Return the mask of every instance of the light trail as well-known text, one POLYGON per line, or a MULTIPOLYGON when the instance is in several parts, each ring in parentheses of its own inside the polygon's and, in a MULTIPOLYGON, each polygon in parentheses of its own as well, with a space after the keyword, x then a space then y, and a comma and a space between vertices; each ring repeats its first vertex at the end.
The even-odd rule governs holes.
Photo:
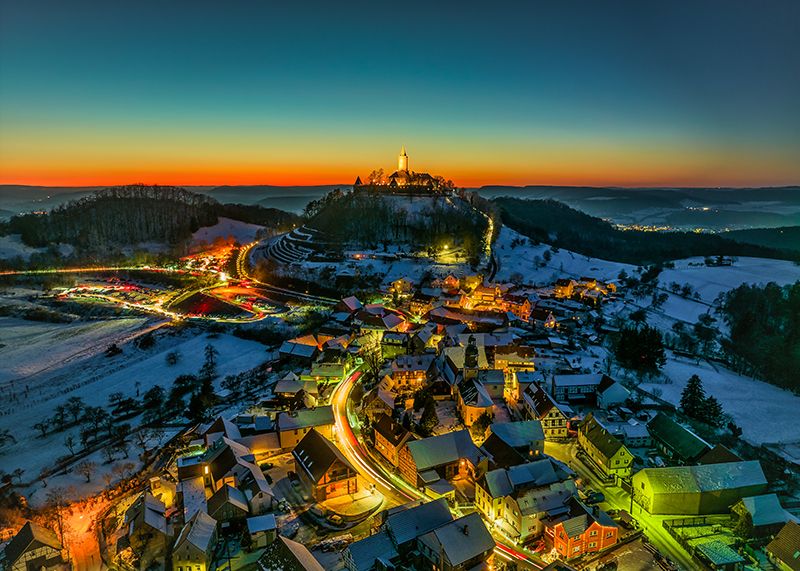
MULTIPOLYGON (((352 424, 356 421, 351 421, 347 408, 350 393, 354 384, 361 377, 361 371, 356 371, 350 375, 336 386, 331 396, 331 404, 333 408, 336 433, 341 435, 340 442, 343 452, 349 461, 356 466, 362 477, 380 486, 389 493, 401 498, 401 503, 417 500, 431 500, 426 495, 397 476, 388 472, 380 464, 369 465, 373 462, 365 452, 352 429, 352 424)), ((535 569, 545 568, 534 556, 521 552, 501 541, 509 542, 507 538, 498 539, 493 532, 496 546, 494 552, 502 558, 522 562, 535 569)), ((451 509, 456 516, 455 511, 451 509)))

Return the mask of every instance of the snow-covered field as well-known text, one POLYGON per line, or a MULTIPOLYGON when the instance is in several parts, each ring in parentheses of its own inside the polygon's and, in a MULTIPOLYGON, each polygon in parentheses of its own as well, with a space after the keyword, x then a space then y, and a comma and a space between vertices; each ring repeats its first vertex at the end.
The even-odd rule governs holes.
MULTIPOLYGON (((18 467, 24 469, 23 481, 33 480, 45 466, 51 466, 54 460, 68 453, 63 441, 68 434, 80 441, 77 427, 58 433, 49 433, 44 439, 33 425, 53 415, 55 407, 72 397, 80 397, 88 405, 107 407, 109 395, 117 391, 135 399, 156 384, 169 390, 177 375, 197 373, 202 362, 204 347, 209 344, 217 350, 219 379, 250 369, 262 363, 266 357, 263 345, 228 335, 210 337, 195 330, 175 334, 161 323, 143 318, 131 318, 84 323, 60 324, 40 323, 11 318, 0 318, 0 360, 3 364, 0 375, 0 430, 7 428, 18 441, 0 449, 0 465, 7 473, 18 467), (150 330, 157 330, 155 346, 145 351, 136 347, 130 340, 150 330), (105 356, 104 351, 112 343, 117 343, 124 353, 113 357, 105 356), (166 354, 173 351, 180 353, 178 364, 167 366, 166 354)), ((63 485, 72 485, 81 477, 70 474, 50 481, 65 479, 63 485)), ((131 461, 139 452, 132 443, 131 461)), ((137 425, 138 418, 124 421, 137 425)), ((103 483, 92 480, 99 490, 103 483)))
POLYGON ((789 261, 743 257, 737 259, 733 266, 713 267, 704 266, 702 258, 689 258, 675 261, 675 269, 664 269, 658 279, 663 288, 674 281, 682 285, 688 283, 698 292, 702 300, 712 304, 719 293, 733 289, 745 283, 764 284, 772 281, 782 286, 800 280, 800 265, 789 261))
POLYGON ((718 365, 712 365, 704 361, 697 363, 693 360, 680 357, 670 356, 662 372, 671 382, 665 383, 644 383, 640 386, 651 393, 656 388, 662 392, 661 398, 678 405, 682 391, 691 375, 696 374, 702 379, 706 394, 715 396, 721 403, 725 412, 731 415, 736 423, 743 428, 743 439, 756 444, 800 442, 800 433, 797 427, 797 416, 800 409, 800 397, 790 392, 764 382, 741 376, 718 365))
POLYGON ((212 244, 215 240, 220 238, 226 240, 230 238, 242 244, 248 243, 254 241, 256 236, 257 232, 263 228, 262 226, 222 217, 220 217, 216 225, 200 228, 192 236, 192 245, 212 244))

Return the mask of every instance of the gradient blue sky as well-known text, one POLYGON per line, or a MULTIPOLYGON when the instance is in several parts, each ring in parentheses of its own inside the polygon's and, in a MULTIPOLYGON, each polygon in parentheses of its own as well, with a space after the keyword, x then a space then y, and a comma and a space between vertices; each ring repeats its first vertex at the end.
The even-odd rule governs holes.
POLYGON ((39 184, 111 184, 137 181, 182 184, 293 184, 345 182, 376 167, 392 168, 400 144, 407 145, 413 168, 444 174, 460 184, 767 185, 800 183, 800 2, 437 2, 207 2, 0 0, 0 182, 39 184))

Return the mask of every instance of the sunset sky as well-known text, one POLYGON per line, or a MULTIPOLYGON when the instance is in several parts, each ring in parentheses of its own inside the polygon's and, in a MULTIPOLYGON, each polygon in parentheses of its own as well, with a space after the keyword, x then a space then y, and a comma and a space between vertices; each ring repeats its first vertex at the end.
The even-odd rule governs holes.
POLYGON ((407 146, 412 168, 452 178, 458 185, 529 184, 656 186, 743 186, 800 184, 800 1, 585 2, 342 2, 162 1, 0 0, 0 183, 44 185, 99 185, 137 182, 186 185, 347 183, 377 167, 393 170, 400 145, 407 146))

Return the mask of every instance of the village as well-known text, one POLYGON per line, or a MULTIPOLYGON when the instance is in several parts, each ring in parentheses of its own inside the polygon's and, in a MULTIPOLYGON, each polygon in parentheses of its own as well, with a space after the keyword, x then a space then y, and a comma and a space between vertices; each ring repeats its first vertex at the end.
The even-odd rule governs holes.
MULTIPOLYGON (((682 411, 619 375, 604 340, 620 330, 606 318, 627 296, 623 280, 561 279, 544 286, 490 282, 482 276, 448 274, 419 283, 405 277, 384 283, 380 302, 366 304, 352 296, 340 300, 313 331, 285 341, 258 368, 217 390, 220 404, 208 410, 208 420, 191 425, 151 451, 156 459, 95 514, 99 556, 109 568, 129 570, 224 571, 285 569, 370 571, 381 569, 697 569, 796 569, 797 505, 781 503, 793 478, 775 480, 775 467, 739 455, 722 443, 697 434, 682 411), (248 375, 259 377, 258 391, 244 390, 248 375)), ((59 569, 76 563, 55 518, 52 530, 30 521, 8 538, 0 558, 4 570, 59 569)))

